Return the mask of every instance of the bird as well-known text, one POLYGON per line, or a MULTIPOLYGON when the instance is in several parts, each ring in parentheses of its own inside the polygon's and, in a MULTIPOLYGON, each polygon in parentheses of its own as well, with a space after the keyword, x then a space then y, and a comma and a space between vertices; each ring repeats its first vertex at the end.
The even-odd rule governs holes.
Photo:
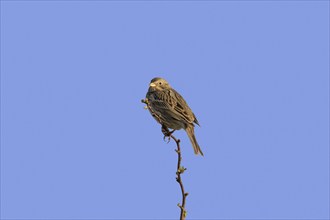
POLYGON ((198 121, 195 115, 182 96, 174 89, 170 85, 165 79, 159 77, 155 77, 150 82, 148 90, 146 94, 146 99, 147 107, 149 111, 154 118, 158 123, 162 125, 162 131, 165 136, 170 136, 176 130, 184 129, 188 136, 193 147, 195 154, 204 156, 202 151, 197 141, 194 132, 195 123, 200 126, 198 121), (170 132, 168 128, 172 129, 174 130, 170 132))

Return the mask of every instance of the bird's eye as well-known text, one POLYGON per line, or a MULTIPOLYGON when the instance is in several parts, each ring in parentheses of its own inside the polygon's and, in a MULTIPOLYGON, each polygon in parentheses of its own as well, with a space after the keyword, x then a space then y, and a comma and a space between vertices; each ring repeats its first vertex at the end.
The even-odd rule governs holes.
POLYGON ((159 82, 160 85, 163 83, 159 82))

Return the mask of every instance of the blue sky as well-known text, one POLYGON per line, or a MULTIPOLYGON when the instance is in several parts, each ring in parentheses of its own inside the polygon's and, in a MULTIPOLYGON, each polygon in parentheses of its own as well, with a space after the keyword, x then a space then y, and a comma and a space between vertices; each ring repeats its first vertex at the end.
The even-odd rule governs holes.
POLYGON ((195 156, 184 131, 177 131, 174 135, 182 140, 183 164, 188 169, 182 178, 189 194, 186 207, 189 219, 329 219, 329 1, 206 1, 159 1, 155 2, 141 1, 49 1, 1 1, 1 219, 21 218, 96 219, 151 219, 158 218, 177 219, 179 215, 180 188, 175 180, 176 156, 174 143, 165 144, 160 128, 140 101, 144 97, 151 79, 156 76, 164 77, 186 99, 201 124, 195 131, 205 157, 195 156))

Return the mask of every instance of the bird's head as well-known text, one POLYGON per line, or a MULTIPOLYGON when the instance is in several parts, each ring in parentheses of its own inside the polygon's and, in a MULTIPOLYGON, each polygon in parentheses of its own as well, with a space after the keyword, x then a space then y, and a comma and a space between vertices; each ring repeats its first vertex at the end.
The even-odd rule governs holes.
POLYGON ((171 87, 168 82, 165 79, 157 77, 152 79, 149 85, 149 90, 156 91, 154 90, 161 91, 166 89, 170 89, 171 87))

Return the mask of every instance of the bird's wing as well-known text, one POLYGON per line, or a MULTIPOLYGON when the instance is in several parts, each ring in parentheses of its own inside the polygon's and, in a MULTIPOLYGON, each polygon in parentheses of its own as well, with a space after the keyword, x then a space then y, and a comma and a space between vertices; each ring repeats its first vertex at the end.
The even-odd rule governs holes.
POLYGON ((169 114, 172 118, 189 123, 195 123, 199 125, 199 124, 195 116, 184 99, 178 92, 173 89, 168 89, 170 90, 166 90, 159 92, 154 92, 148 95, 152 95, 152 100, 151 104, 154 110, 156 110, 160 112, 169 114))
POLYGON ((193 113, 194 117, 194 123, 196 123, 199 127, 200 125, 195 115, 193 113))
POLYGON ((159 117, 163 117, 167 118, 169 117, 173 118, 177 120, 181 120, 181 116, 175 112, 174 107, 176 105, 176 101, 174 100, 170 94, 169 90, 164 90, 166 91, 148 93, 149 99, 151 100, 150 104, 153 110, 159 113, 159 117))
POLYGON ((189 123, 193 123, 194 121, 197 125, 198 123, 198 122, 195 116, 190 108, 184 99, 178 92, 173 89, 171 89, 171 93, 172 99, 176 100, 172 103, 174 103, 173 108, 176 113, 181 116, 182 119, 189 123))

